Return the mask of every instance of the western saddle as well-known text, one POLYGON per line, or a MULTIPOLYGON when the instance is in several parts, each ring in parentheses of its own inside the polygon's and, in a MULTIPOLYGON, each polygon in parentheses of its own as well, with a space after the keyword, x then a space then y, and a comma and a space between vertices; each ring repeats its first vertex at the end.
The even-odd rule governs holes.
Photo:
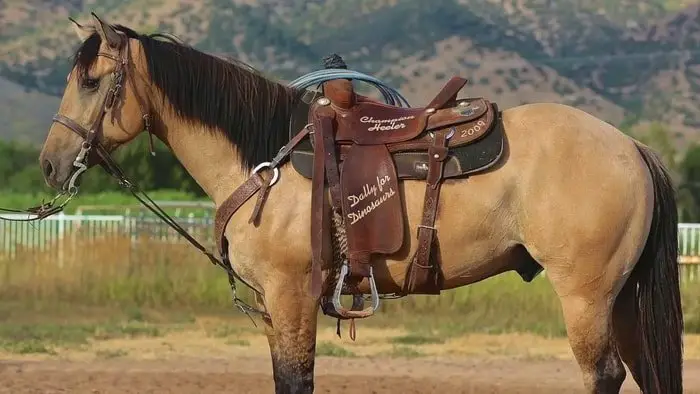
POLYGON ((271 162, 259 165, 245 184, 238 188, 216 212, 216 237, 221 255, 226 257, 227 247, 224 230, 231 217, 243 203, 258 192, 258 199, 250 223, 257 223, 259 213, 270 187, 278 179, 277 165, 290 154, 293 168, 312 183, 311 232, 312 264, 332 268, 337 277, 333 293, 324 292, 321 306, 325 314, 342 319, 364 318, 372 315, 378 307, 380 296, 374 279, 372 254, 388 255, 398 251, 404 243, 405 223, 399 181, 406 179, 426 180, 422 219, 417 228, 418 246, 407 271, 401 296, 409 294, 439 294, 442 289, 439 244, 435 226, 441 183, 446 178, 463 177, 488 168, 498 161, 503 151, 503 131, 497 106, 483 98, 457 99, 458 94, 468 80, 454 76, 425 108, 403 108, 382 103, 356 93, 350 80, 335 79, 322 83, 322 96, 310 103, 307 126, 295 135, 290 134, 290 141, 271 162), (364 308, 364 297, 357 288, 362 280, 369 280, 371 306, 364 308), (340 300, 342 294, 352 294, 353 302, 350 308, 343 307, 340 300), (273 175, 265 179, 257 172, 265 167, 273 170, 273 175))

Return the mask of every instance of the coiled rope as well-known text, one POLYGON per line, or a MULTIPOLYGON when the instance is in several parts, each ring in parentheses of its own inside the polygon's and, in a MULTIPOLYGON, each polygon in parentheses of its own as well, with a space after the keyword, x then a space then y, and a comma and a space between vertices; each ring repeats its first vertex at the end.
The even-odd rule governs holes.
POLYGON ((378 89, 382 95, 386 104, 402 107, 410 107, 409 103, 400 93, 377 78, 357 71, 338 68, 324 69, 311 72, 296 79, 289 84, 292 88, 304 89, 313 86, 317 86, 326 81, 337 79, 350 79, 354 81, 360 81, 368 83, 378 89))

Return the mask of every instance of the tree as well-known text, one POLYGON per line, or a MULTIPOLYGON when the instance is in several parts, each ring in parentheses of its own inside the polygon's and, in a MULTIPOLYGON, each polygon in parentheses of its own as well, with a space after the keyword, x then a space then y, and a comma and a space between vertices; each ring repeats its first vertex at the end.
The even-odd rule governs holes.
POLYGON ((679 187, 679 200, 683 203, 681 209, 681 220, 695 222, 700 220, 700 145, 695 144, 688 149, 680 165, 680 171, 683 181, 679 187))
POLYGON ((646 127, 629 127, 624 131, 628 134, 649 146, 657 152, 669 170, 673 181, 678 190, 677 197, 679 216, 679 220, 687 222, 700 220, 700 146, 696 145, 686 150, 684 154, 679 153, 670 139, 671 132, 660 123, 655 122, 646 127))
MULTIPOLYGON (((183 191, 198 196, 204 196, 204 192, 185 170, 164 144, 154 139, 156 156, 152 157, 149 153, 147 134, 143 134, 130 143, 119 149, 114 155, 114 159, 123 169, 125 174, 143 190, 158 190, 167 189, 183 191)), ((32 145, 15 142, 6 142, 0 141, 0 179, 5 180, 0 185, 0 190, 5 192, 40 193, 50 192, 44 181, 38 159, 40 149, 32 145)), ((116 181, 104 171, 99 168, 94 168, 84 174, 81 183, 81 193, 89 193, 121 190, 116 181)))

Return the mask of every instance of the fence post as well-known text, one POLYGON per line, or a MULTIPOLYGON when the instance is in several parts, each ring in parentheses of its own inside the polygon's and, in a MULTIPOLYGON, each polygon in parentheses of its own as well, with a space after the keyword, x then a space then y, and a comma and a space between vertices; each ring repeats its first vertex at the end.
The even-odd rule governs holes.
POLYGON ((63 269, 65 262, 65 254, 64 248, 65 236, 64 238, 65 230, 65 214, 62 210, 57 216, 57 221, 58 233, 56 238, 57 242, 58 250, 58 267, 63 269))

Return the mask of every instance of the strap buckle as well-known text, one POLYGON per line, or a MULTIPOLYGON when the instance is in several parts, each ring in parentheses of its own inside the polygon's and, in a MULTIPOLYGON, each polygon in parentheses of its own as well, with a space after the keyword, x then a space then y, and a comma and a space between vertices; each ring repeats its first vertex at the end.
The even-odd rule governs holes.
MULTIPOLYGON (((456 131, 456 129, 453 125, 453 128, 452 126, 449 133, 446 137, 446 140, 448 140, 453 137, 456 131)), ((432 131, 428 132, 428 133, 431 138, 434 139, 435 137, 434 133, 432 131)))
POLYGON ((252 170, 252 174, 257 174, 260 170, 264 168, 268 168, 272 170, 273 172, 273 177, 269 184, 269 186, 273 186, 279 179, 279 170, 277 167, 273 167, 271 162, 263 162, 258 165, 252 170))

